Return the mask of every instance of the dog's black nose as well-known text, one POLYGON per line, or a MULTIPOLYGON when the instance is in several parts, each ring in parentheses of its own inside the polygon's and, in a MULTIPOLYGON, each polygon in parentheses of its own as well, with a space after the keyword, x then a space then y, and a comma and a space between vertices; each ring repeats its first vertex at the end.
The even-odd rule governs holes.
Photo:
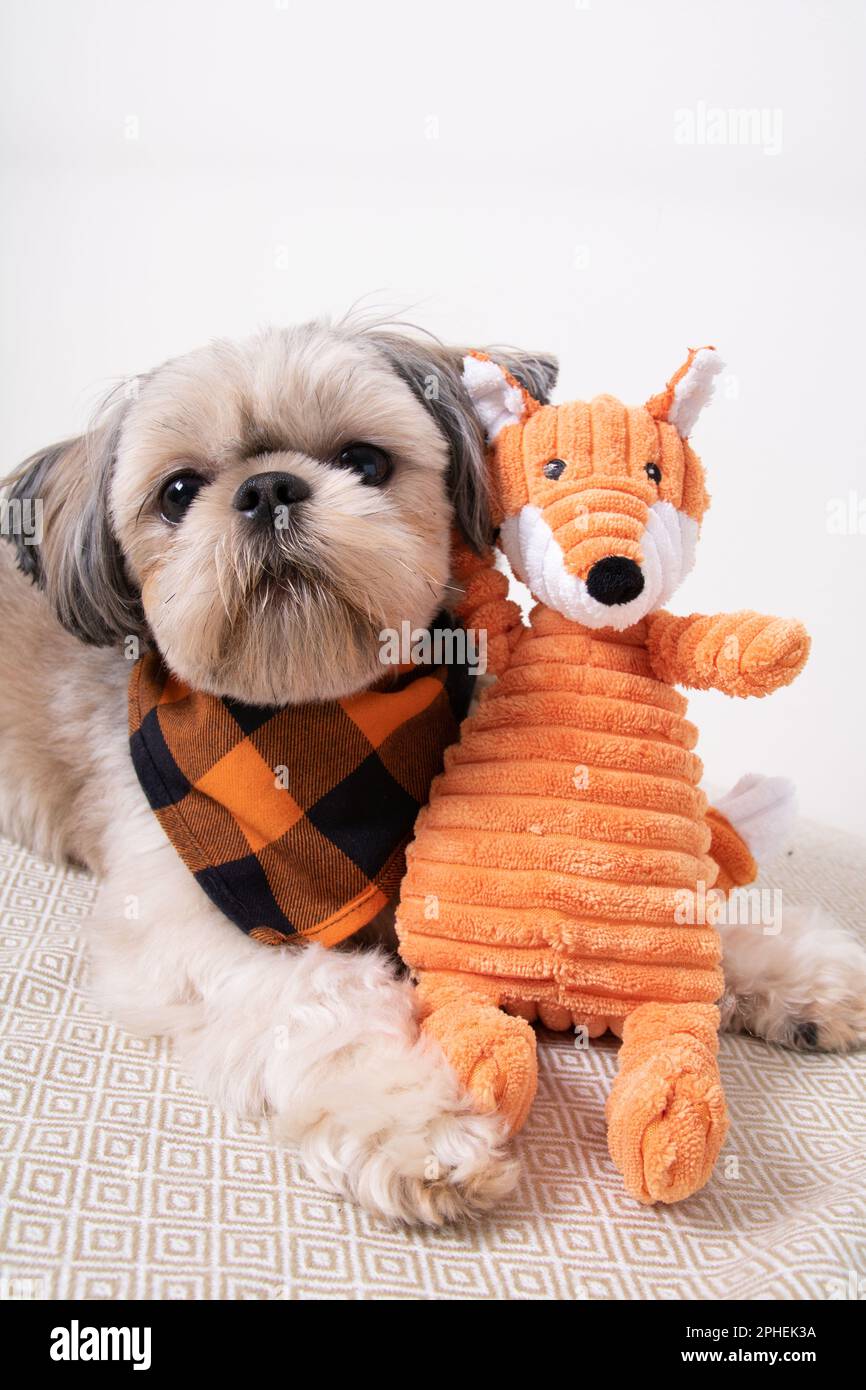
POLYGON ((640 567, 632 560, 622 556, 608 556, 595 563, 589 571, 586 582, 590 595, 599 602, 607 606, 624 605, 636 598, 643 591, 644 579, 640 567))
POLYGON ((311 489, 303 479, 290 473, 277 471, 265 471, 249 477, 238 488, 233 499, 233 507, 254 521, 269 521, 274 515, 278 507, 287 507, 311 497, 311 489))

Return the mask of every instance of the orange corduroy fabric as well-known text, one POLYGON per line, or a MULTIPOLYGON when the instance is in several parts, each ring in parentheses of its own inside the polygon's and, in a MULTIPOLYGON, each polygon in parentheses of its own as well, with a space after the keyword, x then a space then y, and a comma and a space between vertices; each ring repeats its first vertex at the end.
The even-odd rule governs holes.
MULTIPOLYGON (((488 662, 498 678, 465 723, 416 826, 397 919, 401 953, 417 979, 423 1027, 439 1042, 479 1109, 500 1109, 513 1131, 524 1123, 536 1085, 535 1020, 556 1030, 579 1025, 592 1037, 610 1029, 623 1038, 618 1075, 608 1102, 609 1145, 630 1192, 642 1201, 677 1201, 708 1180, 728 1122, 717 1063, 718 1000, 723 989, 718 932, 709 922, 689 921, 684 906, 699 890, 750 883, 757 868, 743 840, 701 792, 696 729, 674 684, 761 695, 791 680, 805 661, 809 643, 800 624, 742 613, 712 619, 653 613, 624 631, 590 629, 538 604, 525 628, 490 557, 472 558, 463 552, 457 570, 466 588, 463 621, 489 629, 488 662)), ((699 460, 672 427, 650 412, 669 396, 628 411, 610 396, 558 408, 532 403, 524 421, 504 428, 490 457, 499 520, 531 503, 547 517, 573 573, 582 574, 603 554, 640 556, 640 534, 656 490, 644 473, 647 459, 665 459, 664 486, 672 504, 699 521, 707 502, 699 460), (542 463, 555 456, 574 471, 565 489, 544 477, 542 463)))

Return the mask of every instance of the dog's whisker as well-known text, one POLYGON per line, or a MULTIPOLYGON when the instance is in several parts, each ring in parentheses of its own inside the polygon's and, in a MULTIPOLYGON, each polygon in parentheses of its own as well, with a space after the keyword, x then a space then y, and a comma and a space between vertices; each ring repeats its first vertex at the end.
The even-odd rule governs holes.
POLYGON ((420 573, 426 581, 431 593, 435 595, 438 591, 439 587, 431 575, 420 566, 412 567, 398 557, 394 557, 400 565, 410 573, 420 573))

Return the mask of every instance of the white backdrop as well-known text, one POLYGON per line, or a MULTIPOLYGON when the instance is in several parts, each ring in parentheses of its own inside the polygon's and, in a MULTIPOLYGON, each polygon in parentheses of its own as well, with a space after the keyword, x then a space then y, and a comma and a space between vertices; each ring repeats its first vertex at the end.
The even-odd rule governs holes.
POLYGON ((607 391, 638 402, 659 388, 693 343, 716 342, 730 365, 719 396, 694 435, 714 496, 693 576, 671 606, 708 612, 747 607, 804 617, 814 636, 813 658, 797 685, 762 702, 696 694, 692 707, 710 780, 727 785, 746 768, 795 776, 805 813, 862 829, 865 777, 863 615, 866 596, 864 349, 864 7, 859 0, 655 0, 441 0, 430 6, 399 0, 148 0, 3 0, 0 99, 3 126, 2 329, 3 472, 30 450, 80 426, 107 385, 210 338, 343 309, 364 294, 447 337, 555 349, 562 361, 561 398, 607 391))

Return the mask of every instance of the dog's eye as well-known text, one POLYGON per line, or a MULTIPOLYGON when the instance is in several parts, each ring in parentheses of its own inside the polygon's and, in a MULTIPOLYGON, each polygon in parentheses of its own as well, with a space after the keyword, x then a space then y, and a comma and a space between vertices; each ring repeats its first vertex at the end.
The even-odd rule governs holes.
POLYGON ((655 462, 650 462, 645 465, 645 471, 650 480, 658 484, 661 482, 662 475, 661 470, 655 462))
POLYGON ((551 480, 557 480, 562 474, 566 467, 566 463, 562 459, 554 458, 546 463, 542 470, 545 477, 551 480))
POLYGON ((348 445, 340 453, 336 461, 338 466, 350 469, 358 474, 363 484, 371 486, 380 486, 390 477, 392 470, 392 463, 387 453, 376 446, 362 443, 348 445))
POLYGON ((160 508, 163 519, 172 524, 179 523, 203 485, 205 480, 195 473, 187 473, 175 477, 165 484, 160 495, 160 508))

